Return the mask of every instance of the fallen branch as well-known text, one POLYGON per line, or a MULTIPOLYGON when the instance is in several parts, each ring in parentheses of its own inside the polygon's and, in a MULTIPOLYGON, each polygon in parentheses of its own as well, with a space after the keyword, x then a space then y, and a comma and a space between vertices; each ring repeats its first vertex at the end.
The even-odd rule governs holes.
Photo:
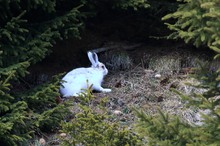
POLYGON ((123 50, 132 50, 136 48, 141 46, 143 44, 135 44, 133 45, 129 45, 131 46, 126 45, 128 46, 122 45, 116 45, 104 47, 91 50, 90 51, 97 53, 105 52, 109 50, 116 49, 114 48, 119 48, 123 50))

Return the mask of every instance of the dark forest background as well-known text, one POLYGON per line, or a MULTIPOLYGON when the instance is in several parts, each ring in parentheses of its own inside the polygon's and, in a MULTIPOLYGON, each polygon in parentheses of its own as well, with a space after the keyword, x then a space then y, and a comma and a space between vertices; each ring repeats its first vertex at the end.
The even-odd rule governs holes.
MULTIPOLYGON (((137 44, 157 46, 168 46, 181 45, 188 46, 199 54, 204 50, 212 58, 218 58, 220 52, 219 48, 220 42, 219 26, 220 22, 219 16, 220 12, 218 0, 205 0, 201 1, 191 0, 176 1, 172 0, 62 0, 1 0, 0 3, 0 145, 29 145, 31 140, 43 133, 55 133, 64 127, 59 124, 72 119, 69 107, 72 106, 70 101, 60 103, 59 92, 60 80, 64 73, 76 67, 89 65, 86 56, 86 51, 107 46, 110 42, 122 42, 128 44, 137 44), (42 82, 36 84, 37 76, 46 70, 51 74, 47 77, 42 82)), ((211 110, 211 116, 206 118, 207 125, 198 128, 196 133, 189 129, 190 125, 185 125, 177 121, 170 121, 171 124, 177 125, 179 131, 171 126, 167 130, 161 131, 156 128, 164 124, 163 130, 169 122, 167 118, 161 114, 165 123, 151 123, 145 118, 148 128, 141 126, 149 130, 145 133, 149 137, 148 144, 168 145, 203 144, 219 145, 219 121, 220 117, 219 106, 219 99, 214 97, 219 96, 219 69, 207 73, 203 67, 197 77, 203 80, 203 87, 207 89, 203 98, 200 97, 198 100, 184 97, 192 104, 211 110), (150 131, 156 133, 148 135, 150 131), (191 137, 197 137, 193 141, 191 137), (213 126, 209 123, 214 121, 213 126), (206 141, 201 137, 205 136, 206 141), (174 136, 180 134, 178 138, 174 136)), ((103 125, 109 130, 117 135, 112 135, 115 138, 110 145, 137 145, 141 143, 141 139, 132 135, 129 131, 120 131, 121 129, 116 126, 103 125)), ((88 139, 86 140, 79 136, 77 140, 81 144, 87 140, 91 142, 86 144, 94 144, 88 139)), ((144 121, 144 113, 137 112, 137 116, 144 121)), ((110 142, 110 140, 102 138, 97 144, 110 142)), ((91 112, 91 109, 87 110, 85 103, 83 111, 91 112)), ((99 115, 95 115, 96 120, 102 119, 99 115)), ((71 126, 77 128, 77 121, 71 126)), ((107 133, 105 137, 111 137, 111 134, 107 133)), ((68 145, 78 145, 73 142, 68 145)), ((64 138, 64 145, 68 143, 64 138)), ((68 132, 68 125, 65 127, 68 132)), ((177 90, 176 93, 181 95, 177 90)), ((91 97, 83 97, 87 99, 91 97)))

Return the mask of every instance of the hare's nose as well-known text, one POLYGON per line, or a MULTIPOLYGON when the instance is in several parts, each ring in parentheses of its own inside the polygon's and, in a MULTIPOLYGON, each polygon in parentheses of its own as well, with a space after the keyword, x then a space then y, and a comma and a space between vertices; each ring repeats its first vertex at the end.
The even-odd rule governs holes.
POLYGON ((108 74, 108 70, 106 68, 105 71, 105 75, 108 74))

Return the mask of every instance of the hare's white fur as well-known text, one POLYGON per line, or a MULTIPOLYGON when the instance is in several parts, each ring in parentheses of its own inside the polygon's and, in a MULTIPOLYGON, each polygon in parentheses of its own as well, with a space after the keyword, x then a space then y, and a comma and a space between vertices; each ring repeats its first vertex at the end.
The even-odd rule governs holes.
POLYGON ((89 59, 92 64, 92 66, 88 68, 77 68, 71 71, 64 76, 62 80, 63 81, 61 87, 60 86, 60 91, 64 98, 65 97, 78 96, 82 91, 83 93, 83 89, 86 89, 92 85, 92 89, 95 90, 103 92, 111 92, 111 89, 106 89, 102 87, 101 88, 101 84, 105 75, 107 75, 108 71, 104 64, 98 61, 98 57, 96 53, 90 52, 87 53, 89 59))

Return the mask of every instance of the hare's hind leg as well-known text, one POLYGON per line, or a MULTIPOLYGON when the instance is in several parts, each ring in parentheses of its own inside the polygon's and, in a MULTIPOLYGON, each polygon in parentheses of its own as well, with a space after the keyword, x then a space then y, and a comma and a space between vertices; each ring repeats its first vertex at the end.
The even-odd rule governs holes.
POLYGON ((81 91, 81 90, 80 86, 76 86, 75 84, 64 83, 63 86, 61 86, 60 90, 62 95, 64 96, 62 97, 67 97, 78 96, 78 95, 81 91))
POLYGON ((93 86, 92 88, 95 90, 103 92, 111 92, 111 89, 108 88, 104 88, 100 86, 93 86))
POLYGON ((107 88, 103 88, 102 91, 103 92, 111 92, 111 89, 107 88))

